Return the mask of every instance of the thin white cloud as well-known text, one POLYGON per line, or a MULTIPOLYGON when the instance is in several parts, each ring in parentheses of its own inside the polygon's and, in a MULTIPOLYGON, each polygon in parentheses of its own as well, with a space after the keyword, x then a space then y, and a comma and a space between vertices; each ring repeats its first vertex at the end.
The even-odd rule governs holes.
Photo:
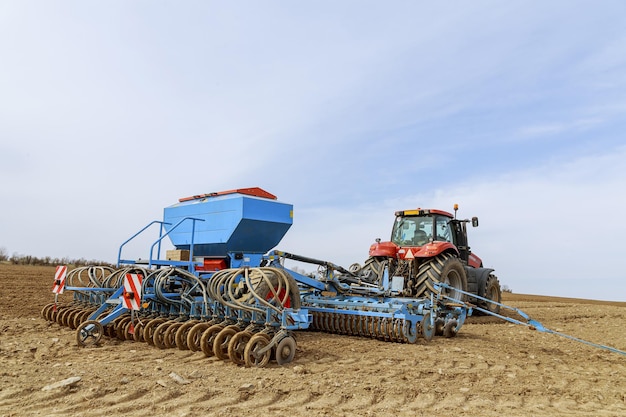
POLYGON ((594 128, 602 124, 603 120, 600 118, 585 118, 566 122, 559 122, 527 126, 520 129, 518 134, 512 136, 514 138, 532 138, 561 135, 570 132, 578 132, 594 128))

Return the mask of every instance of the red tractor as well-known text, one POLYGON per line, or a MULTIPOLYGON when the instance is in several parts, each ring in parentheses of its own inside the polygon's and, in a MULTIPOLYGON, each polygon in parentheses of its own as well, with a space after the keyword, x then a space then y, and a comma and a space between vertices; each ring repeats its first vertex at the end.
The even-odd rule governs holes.
MULTIPOLYGON (((369 257, 361 271, 365 275, 369 275, 373 278, 381 277, 385 266, 389 266, 389 277, 404 277, 403 295, 410 297, 426 296, 436 290, 433 284, 437 282, 443 282, 454 288, 445 291, 446 295, 459 300, 466 300, 493 312, 499 312, 499 305, 466 296, 455 289, 471 293, 501 303, 501 291, 498 279, 493 273, 493 269, 483 267, 482 260, 470 251, 467 236, 467 224, 471 220, 460 220, 455 217, 459 206, 455 204, 454 215, 445 211, 433 209, 422 209, 399 211, 395 213, 396 218, 392 230, 391 241, 383 242, 379 239, 370 247, 369 257)), ((473 227, 478 227, 478 220, 475 216, 471 221, 473 227)))

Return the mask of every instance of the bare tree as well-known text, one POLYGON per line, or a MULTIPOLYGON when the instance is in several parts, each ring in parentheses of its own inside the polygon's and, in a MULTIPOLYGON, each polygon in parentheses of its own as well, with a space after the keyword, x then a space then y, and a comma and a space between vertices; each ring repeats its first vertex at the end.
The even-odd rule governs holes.
POLYGON ((7 261, 8 259, 9 258, 7 249, 4 247, 0 247, 0 261, 7 261))

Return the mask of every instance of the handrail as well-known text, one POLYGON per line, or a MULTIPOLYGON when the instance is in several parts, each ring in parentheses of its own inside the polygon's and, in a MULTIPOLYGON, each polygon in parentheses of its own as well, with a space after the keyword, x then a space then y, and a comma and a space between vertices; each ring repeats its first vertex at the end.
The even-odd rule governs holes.
MULTIPOLYGON (((119 267, 120 266, 121 256, 123 246, 124 246, 155 223, 159 223, 161 227, 160 228, 159 237, 163 236, 163 231, 164 225, 168 225, 172 223, 169 223, 155 220, 151 222, 136 233, 131 237, 121 244, 118 253, 117 267, 119 267)), ((159 244, 158 253, 160 253, 160 246, 159 244)), ((160 243, 160 238, 159 241, 160 243)))
POLYGON ((190 217, 185 217, 178 222, 173 226, 164 234, 160 236, 158 240, 153 243, 150 249, 150 256, 148 266, 148 268, 151 268, 153 264, 152 262, 153 260, 153 250, 155 245, 159 244, 159 249, 161 240, 167 236, 185 221, 188 220, 192 220, 193 224, 192 225, 189 260, 189 271, 194 274, 195 270, 195 266, 193 262, 194 245, 195 231, 195 221, 205 221, 205 219, 190 217))

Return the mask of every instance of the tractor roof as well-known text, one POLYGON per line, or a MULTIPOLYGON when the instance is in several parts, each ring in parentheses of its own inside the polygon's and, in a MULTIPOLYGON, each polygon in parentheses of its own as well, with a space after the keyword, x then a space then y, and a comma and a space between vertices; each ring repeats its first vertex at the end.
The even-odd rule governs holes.
POLYGON ((453 219, 453 215, 450 213, 442 210, 434 209, 426 209, 416 208, 418 209, 399 211, 395 212, 396 217, 407 216, 423 216, 433 214, 442 215, 453 219))

